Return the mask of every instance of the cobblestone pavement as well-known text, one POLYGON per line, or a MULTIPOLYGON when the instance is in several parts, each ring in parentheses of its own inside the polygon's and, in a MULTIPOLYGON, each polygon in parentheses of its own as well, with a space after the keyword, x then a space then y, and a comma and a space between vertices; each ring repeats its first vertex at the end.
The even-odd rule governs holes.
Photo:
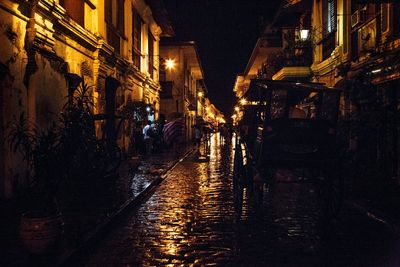
POLYGON ((194 156, 179 164, 151 197, 141 207, 134 211, 84 257, 76 261, 72 266, 382 266, 393 267, 400 266, 400 244, 398 239, 381 224, 350 208, 344 208, 339 219, 322 232, 319 224, 318 207, 315 190, 311 184, 298 184, 284 183, 276 185, 272 193, 264 183, 258 183, 240 190, 234 194, 232 179, 232 149, 230 144, 225 144, 215 135, 212 140, 210 162, 200 161, 194 156))
MULTIPOLYGON (((119 175, 99 179, 80 181, 67 181, 63 184, 59 201, 64 220, 64 234, 57 251, 53 254, 41 257, 30 256, 23 247, 18 237, 19 213, 17 205, 0 205, 0 210, 4 216, 0 218, 0 266, 52 266, 68 257, 70 253, 83 244, 96 233, 100 226, 111 220, 116 213, 127 203, 132 201, 164 172, 183 156, 169 151, 152 155, 142 159, 137 169, 138 162, 133 157, 123 161, 119 169, 119 175)), ((190 146, 184 148, 184 152, 192 150, 190 146)))

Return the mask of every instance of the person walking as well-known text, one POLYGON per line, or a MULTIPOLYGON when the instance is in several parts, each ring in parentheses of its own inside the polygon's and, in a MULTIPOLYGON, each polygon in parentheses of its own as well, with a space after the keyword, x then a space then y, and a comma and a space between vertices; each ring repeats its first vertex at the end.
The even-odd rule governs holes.
POLYGON ((152 127, 151 126, 152 122, 150 121, 148 121, 146 126, 143 129, 143 134, 146 150, 146 155, 149 155, 151 153, 152 149, 152 142, 151 131, 152 127))
POLYGON ((200 130, 199 126, 195 125, 194 128, 194 135, 195 143, 197 147, 197 150, 199 150, 202 136, 201 130, 200 130))
POLYGON ((179 118, 165 124, 163 128, 163 132, 164 138, 165 141, 168 146, 172 146, 173 150, 176 154, 179 154, 183 148, 183 146, 185 135, 185 126, 184 121, 180 118, 179 118))

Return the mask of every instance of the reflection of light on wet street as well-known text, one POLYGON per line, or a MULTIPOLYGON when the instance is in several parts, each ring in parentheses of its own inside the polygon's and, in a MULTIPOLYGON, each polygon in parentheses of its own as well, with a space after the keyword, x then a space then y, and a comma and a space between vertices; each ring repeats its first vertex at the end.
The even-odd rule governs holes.
MULTIPOLYGON (((279 183, 272 187, 259 180, 244 186, 233 182, 233 157, 235 140, 222 140, 218 134, 214 134, 210 139, 209 159, 200 162, 195 154, 177 166, 149 199, 136 211, 132 212, 129 219, 120 227, 111 233, 87 262, 89 265, 162 266, 289 266, 297 267, 306 266, 369 266, 357 264, 360 260, 355 261, 350 255, 364 253, 356 244, 360 238, 360 231, 354 233, 345 225, 332 228, 331 232, 338 231, 328 243, 323 243, 320 237, 316 191, 310 183, 279 183), (355 242, 345 238, 353 235, 355 242)), ((365 244, 373 242, 364 237, 365 244)), ((143 185, 133 185, 132 190, 136 187, 143 185)))

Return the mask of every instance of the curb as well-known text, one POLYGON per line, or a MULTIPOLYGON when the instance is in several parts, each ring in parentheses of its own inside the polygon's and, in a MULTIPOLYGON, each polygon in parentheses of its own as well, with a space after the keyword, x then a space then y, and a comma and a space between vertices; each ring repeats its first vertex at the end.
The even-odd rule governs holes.
POLYGON ((364 205, 357 203, 357 201, 346 200, 345 203, 348 206, 353 209, 372 220, 379 224, 383 225, 386 228, 391 232, 397 236, 400 236, 400 228, 399 224, 396 223, 387 218, 386 219, 384 215, 381 215, 379 211, 369 208, 364 205))
POLYGON ((134 198, 129 199, 119 207, 119 209, 114 212, 102 223, 96 226, 94 230, 87 234, 83 239, 82 244, 78 247, 65 252, 56 263, 57 266, 68 266, 68 263, 74 259, 79 258, 85 250, 89 248, 91 244, 98 240, 122 217, 132 208, 139 206, 141 204, 154 193, 157 186, 161 184, 172 170, 180 163, 191 154, 196 150, 192 147, 182 156, 178 159, 174 161, 154 180, 141 192, 134 198))

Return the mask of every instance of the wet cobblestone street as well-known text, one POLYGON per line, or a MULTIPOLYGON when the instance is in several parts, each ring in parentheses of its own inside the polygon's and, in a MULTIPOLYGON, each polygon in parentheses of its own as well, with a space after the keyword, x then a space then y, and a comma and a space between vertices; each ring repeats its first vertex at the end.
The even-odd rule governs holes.
POLYGON ((266 185, 260 182, 234 192, 232 175, 233 165, 233 150, 230 142, 224 143, 215 135, 211 139, 210 161, 199 161, 196 155, 192 155, 175 168, 147 201, 135 210, 99 243, 88 251, 87 255, 73 263, 73 266, 386 266, 391 267, 400 266, 400 244, 395 236, 380 224, 346 206, 341 213, 340 218, 331 225, 324 235, 321 230, 318 217, 318 206, 313 185, 304 183, 284 183, 276 185, 272 193, 266 185))

